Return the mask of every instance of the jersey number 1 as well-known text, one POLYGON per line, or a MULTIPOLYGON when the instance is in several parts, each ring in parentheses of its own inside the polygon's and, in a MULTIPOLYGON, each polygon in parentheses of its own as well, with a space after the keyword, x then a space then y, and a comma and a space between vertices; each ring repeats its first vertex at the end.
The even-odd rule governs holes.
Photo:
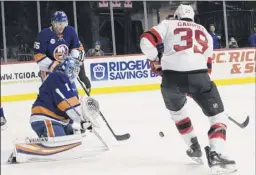
POLYGON ((193 30, 189 28, 176 28, 174 31, 174 35, 180 34, 181 32, 185 32, 186 34, 182 36, 181 37, 181 41, 186 41, 186 45, 180 45, 178 44, 174 45, 174 50, 177 52, 192 48, 193 46, 194 53, 199 53, 204 54, 208 47, 208 41, 206 35, 200 30, 195 30, 194 33, 196 42, 202 47, 199 47, 193 43, 193 30), (205 39, 200 39, 203 37, 205 39))
POLYGON ((67 91, 68 91, 72 90, 70 89, 68 83, 65 83, 65 85, 67 89, 67 91))

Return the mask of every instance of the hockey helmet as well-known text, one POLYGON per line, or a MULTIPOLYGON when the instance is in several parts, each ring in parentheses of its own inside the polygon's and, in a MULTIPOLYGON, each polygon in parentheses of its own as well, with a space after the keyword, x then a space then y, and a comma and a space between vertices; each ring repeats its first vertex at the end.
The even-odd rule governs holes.
POLYGON ((63 71, 68 77, 71 82, 74 82, 78 75, 80 71, 80 64, 78 60, 70 56, 67 56, 63 59, 65 60, 61 63, 60 64, 61 70, 63 70, 63 71))
POLYGON ((68 18, 66 14, 64 13, 66 12, 61 11, 57 11, 55 12, 54 12, 51 18, 51 23, 55 30, 57 29, 57 31, 63 31, 64 29, 68 24, 68 18))
POLYGON ((181 4, 176 10, 174 14, 174 18, 179 19, 179 20, 182 19, 192 19, 190 20, 194 21, 194 18, 195 14, 193 9, 192 6, 188 5, 185 5, 181 4))

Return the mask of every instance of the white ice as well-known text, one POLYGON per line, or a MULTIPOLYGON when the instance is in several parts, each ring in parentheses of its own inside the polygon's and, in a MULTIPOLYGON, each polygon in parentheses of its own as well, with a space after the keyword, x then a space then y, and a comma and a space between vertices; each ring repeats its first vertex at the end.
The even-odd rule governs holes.
MULTIPOLYGON (((17 138, 23 138, 27 136, 35 136, 28 122, 31 108, 33 101, 28 101, 8 103, 3 103, 6 117, 8 121, 8 128, 1 132, 1 171, 2 175, 71 175, 75 174, 88 175, 112 175, 116 174, 121 175, 191 175, 210 175, 210 171, 207 165, 204 153, 204 165, 198 165, 187 157, 185 151, 187 148, 184 142, 179 135, 172 121, 168 112, 165 108, 160 90, 142 92, 99 95, 94 97, 100 102, 101 110, 116 133, 121 134, 128 132, 132 135, 129 140, 117 143, 113 141, 111 135, 105 127, 103 121, 101 124, 101 134, 110 145, 111 150, 99 153, 87 151, 87 156, 81 159, 50 162, 32 163, 9 165, 5 163, 12 149, 12 141, 17 138), (159 137, 159 131, 165 132, 165 137, 159 137)), ((250 115, 250 123, 245 129, 241 129, 230 122, 228 126, 226 151, 228 155, 237 162, 238 171, 235 175, 255 175, 255 84, 244 85, 224 86, 219 87, 220 93, 223 99, 226 111, 232 117, 241 122, 245 119, 247 114, 250 115)), ((209 123, 207 117, 203 115, 199 107, 190 98, 188 102, 190 116, 202 147, 208 145, 207 132, 209 128, 209 123)), ((88 140, 88 150, 92 149, 96 146, 101 147, 100 143, 95 140, 88 140), (92 146, 92 142, 98 143, 92 146)))

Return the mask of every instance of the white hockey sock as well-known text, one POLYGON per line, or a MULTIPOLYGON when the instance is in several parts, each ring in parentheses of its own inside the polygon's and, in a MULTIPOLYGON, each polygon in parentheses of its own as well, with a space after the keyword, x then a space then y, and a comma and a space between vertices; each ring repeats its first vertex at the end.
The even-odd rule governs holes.
POLYGON ((226 138, 226 131, 228 122, 228 118, 226 114, 223 112, 211 117, 209 117, 209 118, 211 125, 211 126, 208 132, 208 136, 211 149, 219 154, 223 154, 224 153, 224 149, 226 138))
POLYGON ((224 148, 226 137, 226 125, 225 125, 221 123, 217 123, 219 124, 212 125, 209 131, 208 130, 208 135, 211 149, 213 150, 211 151, 215 151, 219 154, 223 154, 224 148))
POLYGON ((194 132, 193 126, 189 117, 186 117, 186 118, 179 121, 176 121, 175 123, 178 130, 185 142, 189 147, 192 145, 191 140, 191 138, 196 137, 195 133, 194 132))

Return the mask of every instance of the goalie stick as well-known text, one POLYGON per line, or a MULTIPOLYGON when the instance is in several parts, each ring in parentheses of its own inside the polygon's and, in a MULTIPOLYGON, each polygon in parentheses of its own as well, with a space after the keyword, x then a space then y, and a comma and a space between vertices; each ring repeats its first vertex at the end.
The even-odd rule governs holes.
MULTIPOLYGON (((121 141, 126 140, 130 138, 130 134, 128 133, 122 135, 118 135, 114 133, 113 129, 112 129, 104 116, 101 112, 100 110, 100 114, 103 120, 111 132, 113 136, 114 136, 117 141, 121 141)), ((88 97, 90 97, 90 95, 84 86, 83 82, 78 78, 77 79, 78 81, 88 97)))
MULTIPOLYGON (((74 108, 73 107, 68 101, 62 93, 57 87, 55 90, 57 94, 59 94, 60 97, 67 102, 67 103, 76 113, 77 114, 80 116, 79 112, 74 108)), ((98 133, 93 129, 92 130, 92 131, 96 136, 108 150, 109 150, 109 149, 106 143, 98 133)))

